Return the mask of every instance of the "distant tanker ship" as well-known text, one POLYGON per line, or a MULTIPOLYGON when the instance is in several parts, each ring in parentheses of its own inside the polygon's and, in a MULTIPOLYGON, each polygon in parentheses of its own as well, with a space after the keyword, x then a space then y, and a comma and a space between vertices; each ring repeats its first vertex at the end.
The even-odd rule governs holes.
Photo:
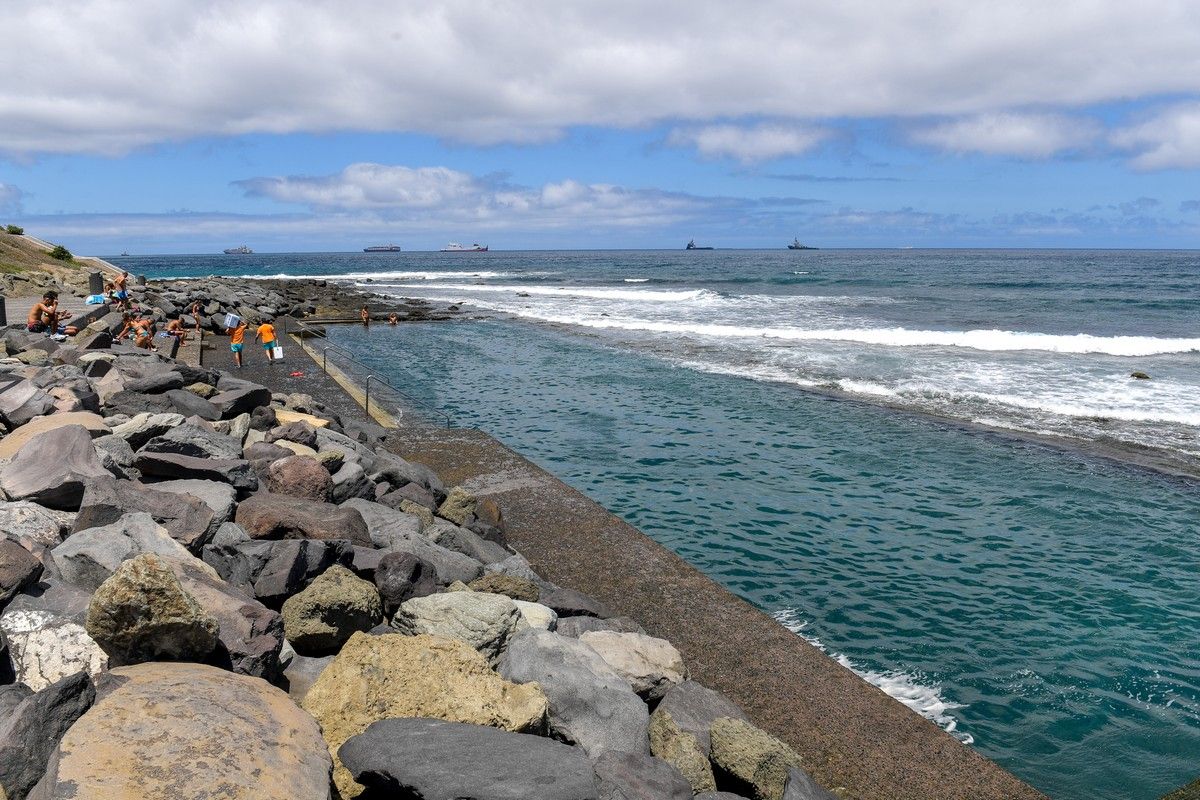
POLYGON ((381 245, 371 246, 363 248, 363 252, 369 253, 384 252, 401 252, 401 246, 393 244, 389 244, 387 245, 381 245))

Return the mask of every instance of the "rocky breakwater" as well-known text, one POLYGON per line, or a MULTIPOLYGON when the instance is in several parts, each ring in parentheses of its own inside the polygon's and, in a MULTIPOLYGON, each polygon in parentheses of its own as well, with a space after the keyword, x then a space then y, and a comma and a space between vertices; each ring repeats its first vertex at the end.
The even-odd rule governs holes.
POLYGON ((0 372, 0 785, 6 798, 287 798, 691 798, 828 798, 790 748, 756 727, 725 697, 691 681, 678 651, 586 595, 545 581, 506 542, 503 509, 386 450, 382 430, 362 420, 341 418, 309 396, 279 394, 232 376, 112 343, 98 328, 62 344, 9 329, 0 372))

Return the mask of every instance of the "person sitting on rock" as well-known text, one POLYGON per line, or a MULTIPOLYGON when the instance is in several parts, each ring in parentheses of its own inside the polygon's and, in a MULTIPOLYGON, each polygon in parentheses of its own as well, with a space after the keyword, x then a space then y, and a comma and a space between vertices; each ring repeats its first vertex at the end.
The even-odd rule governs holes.
POLYGON ((276 335, 274 327, 269 320, 264 322, 257 328, 255 337, 256 341, 261 340, 263 348, 266 354, 269 363, 274 363, 273 351, 276 345, 276 335))
POLYGON ((35 333, 47 333, 51 335, 72 335, 78 332, 76 326, 69 326, 58 324, 72 317, 71 312, 59 311, 58 304, 58 294, 54 291, 47 291, 39 302, 32 307, 27 318, 27 331, 35 333))
POLYGON ((233 355, 234 362, 239 369, 243 367, 242 358, 242 354, 244 343, 244 337, 249 324, 243 319, 239 319, 237 326, 226 330, 230 337, 230 349, 233 355))
POLYGON ((390 314, 388 318, 388 324, 392 326, 397 325, 398 321, 398 317, 397 313, 393 311, 390 314))
POLYGON ((121 340, 127 336, 131 337, 134 345, 140 348, 156 351, 152 341, 151 320, 143 319, 132 313, 125 313, 124 318, 124 325, 122 329, 117 335, 116 340, 121 340))
POLYGON ((181 346, 186 346, 187 336, 187 332, 179 318, 175 318, 168 321, 165 332, 179 340, 181 346))

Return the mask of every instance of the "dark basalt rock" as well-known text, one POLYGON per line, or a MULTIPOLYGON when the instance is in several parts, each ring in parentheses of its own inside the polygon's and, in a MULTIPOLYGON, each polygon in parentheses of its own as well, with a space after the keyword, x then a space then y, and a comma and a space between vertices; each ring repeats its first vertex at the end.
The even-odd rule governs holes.
POLYGON ((357 781, 368 787, 369 797, 404 796, 434 800, 599 800, 591 765, 582 750, 539 736, 508 732, 490 727, 422 718, 386 719, 371 724, 363 733, 348 740, 337 753, 357 781))
POLYGON ((384 555, 380 560, 374 574, 374 581, 382 599, 385 615, 391 617, 403 602, 414 597, 428 596, 437 592, 439 587, 436 569, 434 565, 410 553, 392 552, 384 555))
POLYGON ((140 452, 135 462, 136 468, 145 476, 169 479, 178 479, 189 478, 221 481, 229 484, 243 494, 253 491, 258 488, 258 479, 253 470, 249 461, 238 459, 201 458, 170 453, 154 453, 140 452))
POLYGON ((259 493, 241 502, 235 515, 235 520, 253 539, 283 539, 296 538, 319 539, 344 539, 361 546, 371 546, 371 539, 362 515, 353 509, 335 506, 331 504, 271 493, 259 493))
POLYGON ((95 700, 95 687, 86 672, 80 672, 57 681, 40 692, 26 697, 12 711, 0 734, 0 783, 10 800, 23 800, 42 777, 49 761, 63 735, 87 710, 95 700))
POLYGON ((648 755, 613 751, 606 751, 593 762, 601 800, 691 800, 693 793, 691 786, 679 770, 666 762, 648 755))

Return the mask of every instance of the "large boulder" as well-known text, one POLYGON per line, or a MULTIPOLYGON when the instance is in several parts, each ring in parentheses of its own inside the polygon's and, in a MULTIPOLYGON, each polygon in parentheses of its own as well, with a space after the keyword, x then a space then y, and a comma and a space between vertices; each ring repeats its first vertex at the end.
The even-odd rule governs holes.
POLYGON ((30 439, 44 432, 69 425, 79 425, 85 428, 93 439, 108 433, 109 429, 105 426, 103 418, 97 414, 85 411, 59 413, 34 418, 24 425, 11 432, 0 441, 0 460, 14 457, 30 439))
POLYGON ((410 462, 392 453, 381 450, 374 453, 373 468, 370 476, 375 482, 385 481, 395 487, 400 487, 409 483, 416 483, 437 497, 445 494, 444 485, 435 472, 424 465, 414 462, 410 462))
POLYGON ((188 421, 149 441, 140 450, 144 453, 169 453, 208 459, 240 459, 242 454, 242 443, 233 437, 219 433, 206 423, 200 423, 188 421))
POLYGON ((306 655, 323 655, 334 652, 355 632, 369 630, 381 621, 383 616, 379 595, 373 584, 363 580, 344 567, 332 566, 305 589, 284 601, 282 609, 286 637, 299 654, 306 655))
POLYGON ((10 539, 0 539, 0 608, 4 607, 13 596, 26 587, 37 581, 43 570, 42 564, 32 553, 17 542, 10 539))
POLYGON ((792 768, 802 769, 801 757, 785 743, 741 719, 722 717, 713 721, 710 727, 712 763, 717 770, 747 789, 747 794, 757 800, 782 800, 789 773, 792 768))
POLYGON ((493 573, 489 573, 473 581, 468 585, 473 591, 500 594, 507 596, 513 599, 528 602, 537 602, 540 595, 540 588, 530 580, 518 576, 493 573))
POLYGON ((335 564, 347 565, 352 561, 354 549, 344 540, 325 541, 302 539, 276 541, 268 540, 252 540, 206 545, 202 557, 225 581, 249 593, 269 607, 278 608, 288 598, 304 589, 319 575, 335 564))
POLYGON ((587 616, 569 616, 559 620, 557 631, 560 635, 577 638, 588 632, 595 631, 607 631, 645 633, 644 629, 632 618, 624 616, 602 618, 587 616))
POLYGON ((147 513, 165 528, 168 534, 186 548, 194 552, 199 550, 215 530, 213 512, 204 502, 188 495, 161 491, 138 483, 108 478, 88 482, 73 528, 74 533, 115 523, 128 513, 142 512, 147 513))
POLYGON ((57 566, 64 581, 87 590, 94 590, 110 577, 122 562, 144 553, 153 553, 171 559, 185 561, 193 558, 187 550, 170 536, 165 528, 158 524, 148 513, 140 512, 124 516, 112 524, 88 529, 73 535, 52 551, 57 566))
MULTIPOLYGON (((165 395, 175 410, 187 417, 196 417, 211 422, 221 419, 221 410, 191 387, 186 387, 182 389, 174 389, 166 392, 165 395)), ((192 386, 206 386, 206 384, 195 384, 192 386)))
POLYGON ((202 660, 216 648, 219 625, 182 586, 170 567, 158 555, 147 553, 124 562, 94 593, 87 614, 85 627, 88 633, 109 655, 111 664, 122 665, 152 660, 202 660))
POLYGON ((512 599, 501 595, 464 591, 437 594, 413 598, 403 603, 392 618, 391 626, 400 632, 409 635, 428 634, 458 639, 469 644, 484 655, 494 665, 518 627, 520 613, 512 599))
MULTIPOLYGON (((271 393, 266 387, 251 385, 236 388, 224 389, 211 397, 208 401, 220 410, 222 419, 230 419, 244 413, 251 413, 258 407, 270 405, 271 393)), ((219 383, 218 388, 222 388, 219 383)))
POLYGON ((539 603, 518 600, 514 600, 523 621, 518 625, 518 629, 529 627, 538 628, 546 630, 555 631, 557 627, 558 618, 556 613, 550 608, 539 603))
POLYGON ((305 456, 293 455, 272 462, 267 468, 265 476, 266 487, 269 492, 323 502, 329 501, 333 487, 333 480, 329 472, 317 459, 305 456))
POLYGON ((412 515, 396 511, 378 503, 360 499, 352 499, 342 504, 342 509, 354 509, 360 513, 370 532, 370 537, 374 546, 393 551, 409 553, 434 565, 437 571, 439 583, 448 584, 456 580, 468 583, 481 575, 484 566, 468 556, 447 549, 431 541, 420 533, 420 520, 412 515))
POLYGON ((194 497, 209 507, 213 515, 211 526, 213 533, 222 524, 232 519, 236 503, 236 491, 229 484, 211 480, 181 479, 154 483, 153 490, 160 492, 165 492, 194 497))
POLYGON ((594 649, 614 670, 628 681, 636 693, 648 702, 657 702, 672 688, 687 679, 688 671, 678 650, 667 640, 637 633, 623 633, 608 631, 596 631, 582 634, 578 639, 594 649))
POLYGON ((436 568, 432 564, 409 553, 397 552, 387 552, 379 559, 374 572, 374 581, 381 598, 385 615, 391 617, 404 602, 410 599, 434 594, 438 589, 436 568))
POLYGON ((47 765, 61 738, 92 704, 95 698, 95 687, 86 672, 79 672, 63 678, 38 692, 27 696, 0 722, 0 797, 23 800, 45 772, 47 765))
POLYGON ((573 589, 558 587, 541 592, 539 602, 553 609, 560 617, 587 616, 602 618, 615 616, 611 610, 602 602, 591 596, 573 589))
POLYGON ((35 546, 46 548, 52 548, 61 542, 64 531, 61 512, 54 512, 30 501, 0 502, 0 534, 31 549, 35 546))
POLYGON ((184 423, 184 416, 178 413, 154 413, 142 411, 127 421, 112 427, 112 434, 123 439, 136 451, 149 441, 184 423))
POLYGON ((681 729, 674 721, 669 713, 657 708, 650 718, 649 737, 651 753, 656 757, 674 766, 686 779, 696 794, 716 791, 716 783, 706 744, 703 748, 694 735, 681 729))
POLYGON ((153 662, 115 669, 99 688, 97 703, 66 733, 38 790, 46 800, 73 798, 104 798, 108 800, 196 800, 218 796, 227 800, 328 800, 330 760, 317 724, 282 692, 263 681, 200 664, 153 662))
POLYGON ((336 758, 337 750, 351 737, 363 733, 372 722, 391 718, 422 717, 484 725, 508 731, 540 733, 544 727, 547 700, 537 685, 518 686, 501 679, 478 652, 461 641, 430 636, 368 635, 360 633, 353 635, 308 691, 302 706, 318 720, 335 761, 335 783, 344 798, 356 796, 362 789, 336 758))
POLYGON ((608 750, 594 760, 593 766, 597 780, 600 800, 691 800, 693 794, 692 787, 680 772, 670 764, 648 755, 608 750))
POLYGON ((450 489, 444 501, 437 509, 437 515, 454 523, 461 526, 466 526, 473 520, 476 506, 476 497, 460 486, 455 486, 450 489))
POLYGON ((802 769, 794 767, 788 770, 783 792, 782 800, 839 800, 834 794, 818 784, 802 769))
POLYGON ((306 538, 311 539, 344 539, 363 546, 371 546, 371 538, 362 516, 354 507, 339 507, 331 504, 271 493, 259 493, 240 503, 234 519, 254 539, 306 538))
POLYGON ((50 413, 54 410, 54 399, 32 382, 13 375, 0 375, 0 421, 11 429, 25 424, 35 417, 50 413))
MULTIPOLYGON (((339 504, 354 498, 369 499, 374 498, 376 485, 367 477, 363 467, 356 463, 348 462, 342 464, 337 470, 331 473, 332 487, 330 495, 331 501, 339 504)), ((329 466, 328 460, 321 460, 324 465, 329 466)))
POLYGON ((738 706, 721 694, 694 681, 687 680, 667 692, 655 710, 655 715, 669 715, 675 726, 695 737, 705 759, 710 756, 710 728, 713 722, 721 717, 748 721, 748 717, 738 706))
POLYGON ((318 444, 316 427, 304 420, 296 420, 285 424, 280 425, 266 432, 265 441, 269 443, 285 440, 300 444, 316 450, 318 444))
POLYGON ((31 438, 0 472, 0 487, 10 500, 32 500, 47 507, 73 511, 79 508, 87 480, 110 477, 95 451, 89 431, 81 425, 71 425, 52 429, 31 438))
POLYGON ((490 800, 592 800, 599 797, 590 762, 581 750, 538 736, 509 732, 490 727, 432 719, 386 719, 371 724, 364 732, 348 740, 338 751, 340 759, 359 783, 377 792, 421 798, 486 798, 490 800))
POLYGON ((578 640, 563 637, 548 631, 530 628, 521 631, 511 638, 497 668, 501 676, 518 683, 538 682, 549 702, 549 720, 551 732, 558 737, 580 745, 594 758, 607 750, 640 753, 649 752, 648 734, 649 716, 646 706, 625 681, 592 649, 578 640))
POLYGON ((35 594, 22 594, 15 597, 0 617, 0 630, 7 642, 14 680, 38 691, 65 677, 81 671, 95 676, 108 667, 108 656, 86 632, 83 625, 90 597, 87 593, 57 581, 49 581, 38 586, 35 594))
POLYGON ((444 520, 435 520, 434 525, 425 532, 434 542, 450 550, 461 553, 483 564, 490 564, 502 562, 513 554, 508 549, 494 542, 486 540, 469 530, 444 520))
POLYGON ((241 495, 258 489, 258 479, 250 463, 243 459, 223 459, 188 456, 171 453, 158 453, 142 451, 138 453, 135 466, 144 476, 162 479, 189 479, 212 480, 231 484, 241 495))

